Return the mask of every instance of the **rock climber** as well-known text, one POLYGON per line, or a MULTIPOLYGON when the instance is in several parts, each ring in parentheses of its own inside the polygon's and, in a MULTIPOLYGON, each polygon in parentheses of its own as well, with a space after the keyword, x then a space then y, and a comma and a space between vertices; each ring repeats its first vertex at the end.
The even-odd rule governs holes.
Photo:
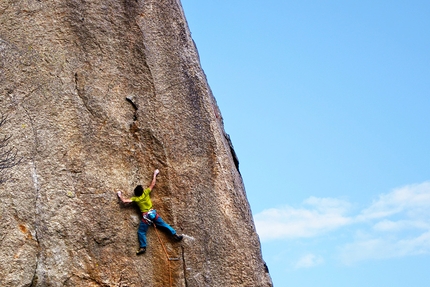
POLYGON ((155 224, 156 227, 161 229, 165 231, 172 236, 173 240, 178 242, 182 240, 183 236, 177 234, 175 230, 171 226, 164 222, 162 218, 158 215, 155 209, 153 209, 152 203, 150 198, 150 194, 156 183, 156 178, 159 173, 159 169, 155 169, 153 176, 152 181, 149 187, 145 189, 140 185, 136 186, 134 190, 134 196, 129 199, 124 197, 122 194, 122 191, 118 191, 117 194, 122 203, 126 204, 134 202, 138 205, 139 208, 142 213, 142 219, 139 226, 137 234, 140 246, 139 250, 135 253, 138 255, 145 253, 147 244, 146 235, 148 229, 151 224, 155 224))

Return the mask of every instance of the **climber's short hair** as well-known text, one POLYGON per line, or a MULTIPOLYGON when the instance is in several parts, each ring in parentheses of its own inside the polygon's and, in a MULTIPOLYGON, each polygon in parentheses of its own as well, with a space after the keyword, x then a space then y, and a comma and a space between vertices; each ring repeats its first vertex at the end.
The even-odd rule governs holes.
POLYGON ((143 194, 143 189, 142 185, 138 185, 134 190, 134 192, 135 196, 139 197, 140 196, 143 194))

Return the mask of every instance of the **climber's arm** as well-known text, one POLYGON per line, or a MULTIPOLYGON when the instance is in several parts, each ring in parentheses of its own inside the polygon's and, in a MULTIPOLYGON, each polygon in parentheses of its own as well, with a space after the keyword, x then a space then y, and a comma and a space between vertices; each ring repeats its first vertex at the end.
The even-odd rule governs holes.
POLYGON ((118 191, 117 193, 118 197, 121 201, 123 203, 130 203, 133 201, 129 199, 124 197, 123 196, 121 191, 118 191))
POLYGON ((154 187, 156 183, 156 177, 159 173, 159 171, 157 168, 154 172, 152 181, 149 187, 149 188, 151 191, 154 187))

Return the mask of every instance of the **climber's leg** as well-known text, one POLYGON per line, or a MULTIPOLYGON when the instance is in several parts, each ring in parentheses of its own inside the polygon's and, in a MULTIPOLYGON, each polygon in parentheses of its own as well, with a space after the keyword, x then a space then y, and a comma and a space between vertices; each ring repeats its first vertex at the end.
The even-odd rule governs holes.
POLYGON ((147 245, 146 234, 147 231, 149 226, 147 223, 142 220, 140 223, 137 234, 138 234, 138 238, 140 247, 142 248, 146 248, 147 245))

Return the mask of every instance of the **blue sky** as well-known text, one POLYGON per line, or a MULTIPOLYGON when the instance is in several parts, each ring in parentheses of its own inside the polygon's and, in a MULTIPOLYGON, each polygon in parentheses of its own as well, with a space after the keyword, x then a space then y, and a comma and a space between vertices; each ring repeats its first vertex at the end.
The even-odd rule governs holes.
POLYGON ((430 1, 326 1, 182 0, 182 4, 208 80, 223 115, 226 132, 230 134, 240 162, 240 167, 267 263, 275 286, 325 287, 428 286, 430 275, 430 142, 430 1))

